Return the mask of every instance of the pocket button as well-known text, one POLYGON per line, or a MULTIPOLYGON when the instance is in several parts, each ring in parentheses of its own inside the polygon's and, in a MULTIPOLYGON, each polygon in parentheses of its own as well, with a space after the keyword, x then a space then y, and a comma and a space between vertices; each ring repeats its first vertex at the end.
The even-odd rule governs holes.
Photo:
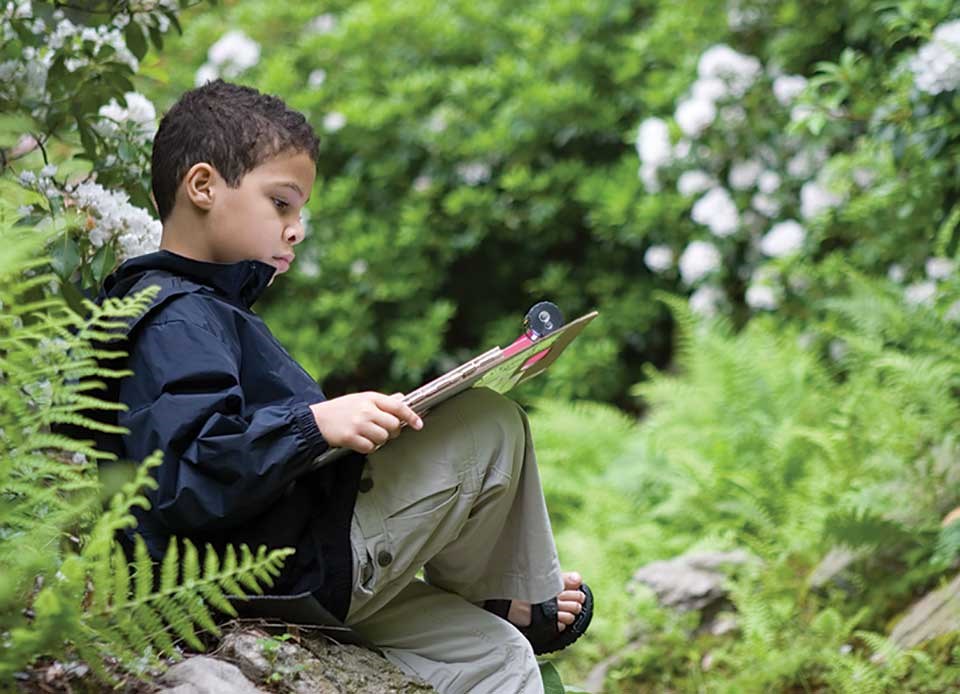
POLYGON ((358 488, 359 492, 364 493, 368 492, 372 489, 373 485, 373 480, 368 477, 363 477, 359 482, 359 486, 358 488))
POLYGON ((379 552, 377 556, 377 562, 381 567, 385 567, 389 565, 393 560, 392 554, 384 550, 379 552))

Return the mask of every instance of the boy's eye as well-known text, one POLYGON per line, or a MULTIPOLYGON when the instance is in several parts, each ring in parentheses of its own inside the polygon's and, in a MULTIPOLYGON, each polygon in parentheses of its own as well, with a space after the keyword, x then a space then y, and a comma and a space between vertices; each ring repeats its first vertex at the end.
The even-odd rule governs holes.
POLYGON ((276 207, 281 210, 285 210, 290 205, 285 201, 278 198, 273 198, 273 201, 276 207))

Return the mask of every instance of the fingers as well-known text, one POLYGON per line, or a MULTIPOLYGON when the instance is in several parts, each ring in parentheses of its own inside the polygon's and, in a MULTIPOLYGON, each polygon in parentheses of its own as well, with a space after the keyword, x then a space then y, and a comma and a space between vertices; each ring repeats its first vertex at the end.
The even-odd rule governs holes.
POLYGON ((381 446, 392 438, 390 431, 377 423, 372 421, 368 421, 360 425, 357 432, 359 436, 367 440, 377 447, 381 446))
POLYGON ((416 430, 422 429, 423 423, 420 417, 407 405, 402 400, 402 394, 398 393, 391 396, 382 395, 374 401, 380 409, 393 415, 416 430))
POLYGON ((396 438, 401 433, 401 423, 399 419, 393 415, 378 409, 371 416, 371 422, 385 430, 388 434, 390 439, 396 438))
POLYGON ((577 572, 566 572, 562 575, 565 590, 574 590, 578 589, 582 582, 582 576, 577 572))

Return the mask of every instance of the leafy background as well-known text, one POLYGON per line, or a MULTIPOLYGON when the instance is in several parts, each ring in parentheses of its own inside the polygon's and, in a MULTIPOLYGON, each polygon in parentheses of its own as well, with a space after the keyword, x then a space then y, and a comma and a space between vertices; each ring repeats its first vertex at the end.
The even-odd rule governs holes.
MULTIPOLYGON (((277 4, 249 2, 168 6, 122 28, 136 66, 90 44, 66 46, 38 92, 27 78, 5 85, 0 129, 6 233, 47 232, 52 278, 35 290, 75 307, 120 258, 150 242, 128 229, 149 226, 105 193, 81 197, 72 185, 92 172, 105 191, 123 191, 132 205, 149 210, 144 166, 150 138, 136 90, 161 112, 200 77, 218 74, 283 97, 307 115, 323 137, 319 174, 296 267, 256 306, 278 337, 333 396, 359 389, 408 390, 463 358, 515 338, 524 309, 547 297, 573 316, 596 307, 602 317, 546 375, 515 393, 529 408, 563 564, 583 571, 600 599, 591 638, 556 660, 566 683, 582 681, 594 664, 615 655, 605 691, 949 691, 958 682, 956 639, 947 635, 918 650, 900 649, 886 637, 911 601, 955 576, 960 539, 943 517, 957 505, 957 256, 960 42, 936 55, 942 90, 929 87, 931 47, 960 14, 947 0, 739 1, 378 2, 277 4), (629 578, 637 567, 690 549, 747 549, 761 561, 731 577, 730 609, 738 628, 722 637, 696 631, 700 614, 671 614, 629 578), (715 116, 697 95, 717 46, 730 46, 749 86, 712 99, 715 116), (824 557, 840 546, 857 556, 837 582, 815 587, 809 579, 824 557), (702 207, 706 189, 690 192, 683 175, 701 171, 734 207, 702 207), (770 193, 756 180, 736 182, 753 161, 779 179, 770 193), (644 129, 650 122, 666 137, 655 167, 644 129), (783 101, 776 86, 782 76, 803 77, 801 91, 783 101), (69 52, 88 54, 89 67, 67 71, 69 52), (784 221, 796 223, 787 246, 772 231, 784 221), (34 133, 45 147, 25 148, 23 134, 34 133), (736 220, 732 230, 716 233, 724 214, 736 220)), ((43 55, 46 33, 30 23, 54 7, 33 2, 31 19, 6 14, 4 58, 15 62, 29 46, 43 55)), ((11 614, 30 586, 25 579, 9 595, 11 614)), ((83 15, 83 20, 110 26, 117 14, 83 15)), ((42 566, 48 572, 70 552, 60 549, 42 566)), ((8 547, 25 541, 16 533, 3 536, 8 547)))

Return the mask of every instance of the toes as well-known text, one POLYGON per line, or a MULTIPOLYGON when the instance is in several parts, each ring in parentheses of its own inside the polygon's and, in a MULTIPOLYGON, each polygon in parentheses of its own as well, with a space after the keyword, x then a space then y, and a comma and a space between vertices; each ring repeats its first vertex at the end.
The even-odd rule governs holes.
POLYGON ((563 591, 558 596, 558 601, 571 602, 575 602, 582 604, 585 600, 585 594, 579 590, 574 590, 570 591, 563 591))

